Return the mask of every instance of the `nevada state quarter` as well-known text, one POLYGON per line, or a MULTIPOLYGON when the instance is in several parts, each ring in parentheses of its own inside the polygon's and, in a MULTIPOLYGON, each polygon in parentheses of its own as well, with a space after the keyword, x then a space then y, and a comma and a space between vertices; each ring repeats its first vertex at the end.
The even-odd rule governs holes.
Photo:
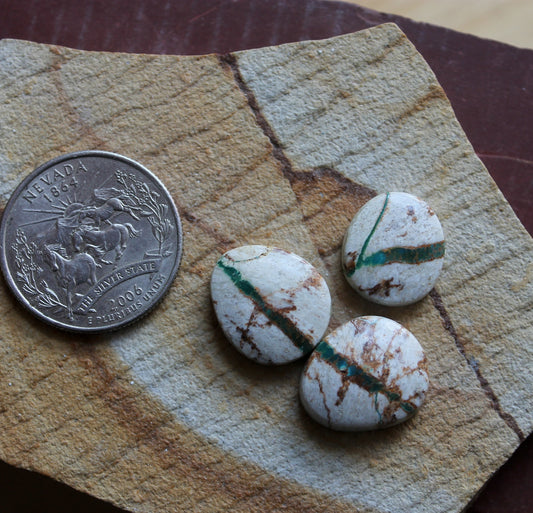
POLYGON ((148 170, 132 160, 116 154, 99 151, 86 151, 61 156, 41 166, 24 179, 13 194, 6 207, 0 227, 0 261, 6 280, 16 297, 37 317, 59 328, 80 332, 99 332, 116 329, 131 323, 154 307, 167 291, 177 273, 182 253, 182 236, 180 218, 171 197, 161 182, 148 170))

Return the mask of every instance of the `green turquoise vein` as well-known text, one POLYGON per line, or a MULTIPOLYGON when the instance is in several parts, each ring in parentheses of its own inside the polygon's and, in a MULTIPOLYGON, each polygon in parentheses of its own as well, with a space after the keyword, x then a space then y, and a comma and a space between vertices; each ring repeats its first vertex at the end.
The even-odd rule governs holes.
POLYGON ((295 346, 299 348, 304 354, 311 352, 314 348, 314 343, 304 334, 300 331, 294 322, 282 314, 274 307, 267 302, 261 295, 253 284, 244 278, 239 270, 224 263, 222 258, 218 260, 217 265, 226 274, 241 293, 250 299, 263 314, 289 338, 295 346))
POLYGON ((385 199, 383 206, 377 219, 371 231, 367 237, 362 247, 361 252, 357 260, 356 265, 351 274, 357 269, 362 266, 361 262, 366 251, 368 245, 376 230, 376 229, 380 222, 383 216, 387 206, 389 199, 390 193, 387 193, 385 199))
POLYGON ((323 360, 332 365, 338 370, 354 381, 358 385, 364 389, 370 394, 382 394, 391 402, 398 402, 400 407, 407 413, 414 413, 415 407, 409 401, 401 401, 401 395, 386 388, 385 384, 375 377, 367 372, 361 367, 349 361, 343 356, 338 353, 323 339, 316 347, 315 352, 321 356, 323 360))
POLYGON ((417 264, 430 261, 444 257, 445 245, 443 240, 436 243, 414 247, 393 247, 378 251, 366 257, 359 257, 355 267, 357 269, 366 266, 376 266, 385 265, 391 263, 398 263, 417 264))
POLYGON ((356 270, 365 267, 372 267, 381 266, 393 263, 403 263, 416 265, 438 259, 443 257, 445 252, 445 244, 443 240, 435 243, 417 246, 397 247, 386 248, 365 256, 366 249, 384 215, 389 199, 389 193, 387 193, 382 209, 376 221, 364 243, 358 258, 354 267, 346 271, 348 276, 352 276, 356 270))

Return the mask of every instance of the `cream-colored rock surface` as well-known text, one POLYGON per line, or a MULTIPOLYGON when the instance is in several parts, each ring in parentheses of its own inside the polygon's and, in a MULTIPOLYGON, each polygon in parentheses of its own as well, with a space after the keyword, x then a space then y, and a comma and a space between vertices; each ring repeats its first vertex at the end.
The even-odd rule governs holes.
POLYGON ((11 464, 38 471, 134 512, 199 511, 458 512, 532 429, 532 325, 532 243, 471 148, 431 70, 401 32, 391 24, 339 38, 243 52, 228 56, 180 57, 93 53, 9 40, 0 42, 0 197, 3 205, 20 179, 41 163, 64 152, 95 148, 118 152, 143 163, 163 180, 179 208, 185 228, 182 267, 167 297, 154 312, 136 325, 108 336, 82 338, 55 331, 21 310, 3 283, 0 288, 0 457, 11 464), (248 243, 290 249, 316 266, 328 282, 333 302, 330 330, 360 314, 391 316, 414 334, 426 352, 431 380, 425 404, 414 419, 385 431, 335 434, 311 421, 297 401, 302 362, 274 369, 251 363, 225 342, 209 300, 209 273, 223 252, 248 243), (365 302, 345 283, 340 264, 341 239, 356 210, 372 196, 388 190, 406 190, 427 200, 438 212, 448 241, 445 265, 433 292, 418 304, 393 310, 365 302))
POLYGON ((227 251, 217 262, 212 272, 210 283, 212 304, 220 326, 230 343, 245 356, 258 363, 269 365, 279 365, 289 363, 309 355, 320 341, 328 328, 331 312, 331 297, 325 280, 312 265, 294 253, 278 248, 270 248, 260 245, 247 245, 227 251))

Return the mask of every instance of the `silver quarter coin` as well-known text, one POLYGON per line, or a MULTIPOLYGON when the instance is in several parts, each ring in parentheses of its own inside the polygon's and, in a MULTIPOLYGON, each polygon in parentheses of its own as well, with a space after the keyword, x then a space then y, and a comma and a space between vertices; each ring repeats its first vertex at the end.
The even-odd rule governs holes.
POLYGON ((17 298, 37 317, 59 328, 81 332, 99 332, 116 329, 131 323, 152 309, 168 290, 178 270, 182 251, 182 236, 180 218, 170 195, 161 182, 148 170, 134 161, 120 155, 99 151, 86 151, 64 155, 44 164, 27 176, 14 192, 6 207, 0 227, 0 262, 7 282, 17 298))

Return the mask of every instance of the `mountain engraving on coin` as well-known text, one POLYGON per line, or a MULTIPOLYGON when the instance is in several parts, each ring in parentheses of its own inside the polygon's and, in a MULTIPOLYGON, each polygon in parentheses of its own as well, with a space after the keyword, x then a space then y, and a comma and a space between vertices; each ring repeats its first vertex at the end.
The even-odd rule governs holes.
POLYGON ((104 331, 129 324, 152 308, 163 296, 177 273, 182 247, 180 219, 171 197, 159 180, 141 165, 125 157, 107 152, 87 151, 62 156, 39 167, 20 184, 7 205, 1 224, 1 261, 6 280, 19 300, 41 319, 62 328, 78 331, 104 331))

